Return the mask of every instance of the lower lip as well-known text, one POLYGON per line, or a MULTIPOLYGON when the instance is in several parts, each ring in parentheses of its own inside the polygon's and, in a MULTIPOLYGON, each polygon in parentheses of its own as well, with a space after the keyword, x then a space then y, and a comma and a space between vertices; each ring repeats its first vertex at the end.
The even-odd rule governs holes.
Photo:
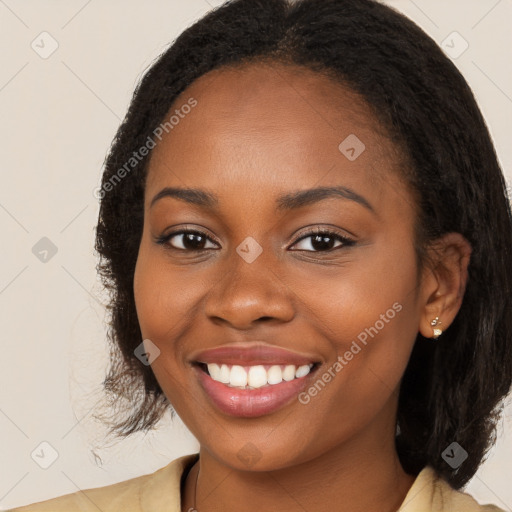
POLYGON ((311 370, 308 375, 278 384, 255 389, 239 389, 234 387, 230 387, 214 380, 198 366, 194 366, 194 370, 198 373, 198 377, 203 388, 213 403, 223 412, 229 415, 249 418, 261 416, 274 412, 287 404, 301 392, 307 386, 308 378, 316 372, 311 370))

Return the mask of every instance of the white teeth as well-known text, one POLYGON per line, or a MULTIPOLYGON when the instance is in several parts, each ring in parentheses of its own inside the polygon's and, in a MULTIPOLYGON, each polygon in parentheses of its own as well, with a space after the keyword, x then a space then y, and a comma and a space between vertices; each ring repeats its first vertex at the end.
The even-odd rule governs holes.
POLYGON ((282 373, 283 377, 283 380, 288 381, 292 381, 295 377, 295 373, 296 367, 293 365, 287 365, 282 373))
POLYGON ((280 367, 281 366, 276 365, 272 366, 271 366, 267 372, 267 382, 271 385, 280 383, 283 379, 282 378, 282 371, 280 367))
POLYGON ((223 383, 229 383, 230 379, 230 370, 228 366, 224 364, 223 364, 220 369, 219 381, 223 383))
POLYGON ((209 364, 207 365, 208 371, 213 380, 220 381, 222 380, 220 378, 221 370, 217 364, 209 364))
POLYGON ((263 365, 252 366, 248 367, 248 373, 244 367, 237 365, 229 366, 225 364, 219 365, 215 363, 211 363, 207 365, 209 374, 213 380, 226 384, 231 387, 237 387, 243 389, 254 389, 269 385, 280 384, 283 380, 288 381, 306 376, 310 371, 314 364, 308 364, 297 367, 294 365, 284 365, 286 366, 275 365, 271 366, 267 371, 263 365))
MULTIPOLYGON (((249 369, 247 381, 247 384, 253 388, 258 388, 263 386, 267 384, 267 372, 263 366, 254 366, 249 369)), ((246 372, 242 367, 242 371, 246 372)))
POLYGON ((310 368, 309 365, 304 365, 299 367, 298 367, 295 373, 295 377, 299 378, 305 376, 310 372, 310 368))
POLYGON ((237 386, 244 387, 247 385, 247 379, 248 377, 246 372, 243 367, 237 365, 233 365, 231 369, 230 376, 229 384, 233 386, 237 386))

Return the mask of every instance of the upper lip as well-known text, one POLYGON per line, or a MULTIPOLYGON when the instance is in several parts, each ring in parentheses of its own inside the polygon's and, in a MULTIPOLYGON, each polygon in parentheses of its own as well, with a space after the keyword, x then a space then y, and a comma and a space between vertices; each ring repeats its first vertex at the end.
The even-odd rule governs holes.
POLYGON ((232 343, 194 353, 190 358, 191 362, 211 364, 209 363, 236 365, 243 363, 248 366, 272 364, 281 365, 293 365, 300 366, 319 362, 318 357, 313 356, 293 351, 259 342, 232 343))

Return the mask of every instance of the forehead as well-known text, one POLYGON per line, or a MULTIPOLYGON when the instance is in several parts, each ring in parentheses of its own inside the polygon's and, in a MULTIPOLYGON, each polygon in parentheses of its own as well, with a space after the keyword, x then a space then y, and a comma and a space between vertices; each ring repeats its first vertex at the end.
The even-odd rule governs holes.
POLYGON ((196 80, 176 99, 165 120, 174 114, 181 114, 177 123, 165 133, 153 151, 148 170, 146 190, 154 193, 161 186, 197 186, 218 191, 218 196, 241 187, 247 190, 286 191, 316 185, 338 185, 370 190, 376 202, 384 192, 382 184, 397 188, 397 174, 390 171, 398 167, 399 154, 366 103, 354 92, 331 79, 308 69, 291 66, 258 63, 235 68, 224 68, 210 72, 196 80), (198 102, 193 109, 179 110, 192 99, 198 102))

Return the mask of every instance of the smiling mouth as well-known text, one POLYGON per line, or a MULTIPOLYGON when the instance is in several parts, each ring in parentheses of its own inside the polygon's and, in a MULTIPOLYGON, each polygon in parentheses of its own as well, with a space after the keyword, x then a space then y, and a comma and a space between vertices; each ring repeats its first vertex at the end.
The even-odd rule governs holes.
POLYGON ((209 376, 215 381, 223 384, 231 388, 243 389, 247 390, 272 387, 283 382, 288 382, 305 377, 309 374, 315 372, 320 364, 319 362, 314 362, 302 365, 286 364, 243 365, 216 363, 205 363, 198 361, 193 364, 209 376))

